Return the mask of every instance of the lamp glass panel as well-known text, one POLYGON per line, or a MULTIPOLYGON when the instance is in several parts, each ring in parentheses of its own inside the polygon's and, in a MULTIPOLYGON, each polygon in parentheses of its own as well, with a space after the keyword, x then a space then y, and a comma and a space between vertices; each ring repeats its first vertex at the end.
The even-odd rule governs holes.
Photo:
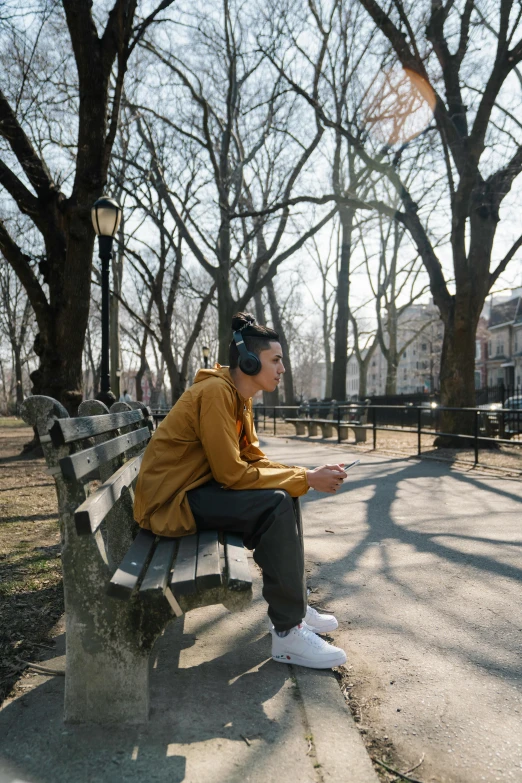
POLYGON ((93 224, 97 234, 103 236, 115 236, 119 226, 121 218, 121 211, 111 207, 105 207, 101 206, 93 209, 93 224))

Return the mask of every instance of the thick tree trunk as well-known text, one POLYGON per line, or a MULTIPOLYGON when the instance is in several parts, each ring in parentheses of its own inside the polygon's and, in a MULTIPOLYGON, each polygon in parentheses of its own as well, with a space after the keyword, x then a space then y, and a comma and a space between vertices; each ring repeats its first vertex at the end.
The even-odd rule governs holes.
POLYGON ((339 212, 342 233, 338 283, 336 295, 336 306, 337 312, 335 325, 334 358, 332 376, 332 398, 343 402, 346 398, 346 382, 348 355, 349 294, 349 277, 353 224, 355 212, 352 208, 340 207, 339 212))
MULTIPOLYGON (((444 335, 442 349, 440 379, 442 405, 448 407, 476 407, 474 378, 475 364, 475 348, 476 332, 480 311, 474 311, 473 305, 468 301, 461 302, 459 307, 455 302, 449 313, 443 315, 444 327, 444 335)), ((474 414, 470 412, 458 412, 442 411, 440 425, 441 431, 450 435, 439 436, 434 445, 442 447, 448 446, 461 447, 468 445, 467 441, 450 437, 452 433, 473 435, 474 414)))
POLYGON ((71 216, 65 235, 51 238, 46 243, 50 298, 49 305, 44 315, 37 311, 39 333, 35 340, 34 349, 40 360, 38 369, 31 373, 32 393, 50 396, 61 402, 72 415, 76 414, 78 406, 82 399, 82 355, 89 312, 91 270, 94 236, 88 210, 76 210, 71 216))
POLYGON ((231 325, 232 317, 235 313, 237 308, 226 283, 218 284, 218 362, 222 365, 228 365, 229 361, 229 348, 232 337, 231 325))
POLYGON ((398 358, 395 352, 392 357, 391 352, 387 360, 387 371, 385 389, 385 395, 395 395, 397 392, 397 384, 398 358))

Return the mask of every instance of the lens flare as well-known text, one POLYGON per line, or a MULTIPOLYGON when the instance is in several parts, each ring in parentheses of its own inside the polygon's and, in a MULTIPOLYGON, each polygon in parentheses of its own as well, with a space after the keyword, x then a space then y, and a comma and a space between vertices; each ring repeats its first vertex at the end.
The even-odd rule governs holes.
POLYGON ((432 120, 436 102, 435 93, 427 81, 417 73, 407 68, 397 67, 381 71, 367 94, 363 107, 364 122, 371 135, 387 146, 403 144, 415 138, 426 129, 432 120))

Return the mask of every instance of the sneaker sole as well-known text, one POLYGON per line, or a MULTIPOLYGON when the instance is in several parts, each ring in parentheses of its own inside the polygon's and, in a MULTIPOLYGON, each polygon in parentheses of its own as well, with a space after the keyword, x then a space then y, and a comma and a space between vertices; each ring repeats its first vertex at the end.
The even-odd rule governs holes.
POLYGON ((324 626, 321 628, 311 625, 307 622, 307 627, 316 634, 327 633, 337 630, 338 626, 337 622, 328 626, 324 626))
POLYGON ((345 664, 347 660, 346 656, 343 652, 342 654, 333 655, 326 657, 322 660, 312 662, 307 659, 300 656, 287 654, 281 658, 272 656, 272 659, 276 662, 286 664, 292 664, 315 669, 327 669, 345 664))

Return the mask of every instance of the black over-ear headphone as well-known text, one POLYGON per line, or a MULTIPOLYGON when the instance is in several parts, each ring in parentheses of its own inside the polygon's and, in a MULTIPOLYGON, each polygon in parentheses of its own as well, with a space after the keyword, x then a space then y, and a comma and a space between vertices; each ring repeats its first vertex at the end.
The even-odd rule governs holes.
POLYGON ((238 365, 242 372, 249 376, 253 376, 259 373, 261 369, 261 362, 258 356, 254 353, 248 350, 244 342, 243 336, 241 331, 233 331, 233 338, 237 347, 239 355, 238 365))

